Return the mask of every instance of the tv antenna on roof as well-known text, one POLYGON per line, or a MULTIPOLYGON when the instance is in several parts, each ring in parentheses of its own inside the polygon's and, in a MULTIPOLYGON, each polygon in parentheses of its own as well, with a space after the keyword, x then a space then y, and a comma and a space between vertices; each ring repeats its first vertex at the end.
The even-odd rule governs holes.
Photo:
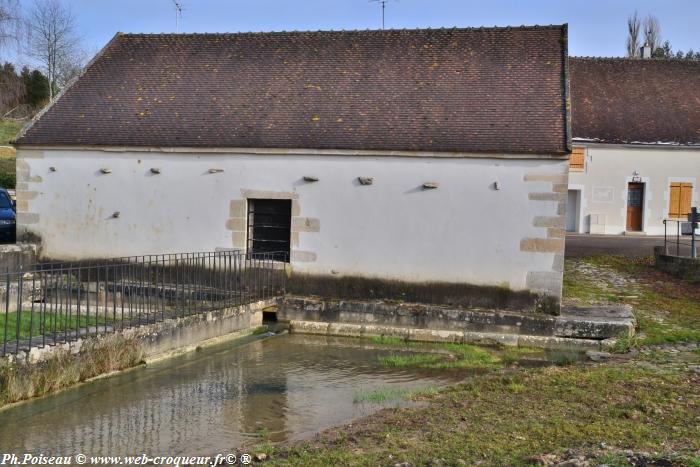
POLYGON ((382 10, 382 29, 385 29, 385 13, 386 5, 390 0, 368 0, 372 3, 377 3, 381 4, 382 10))
POLYGON ((182 12, 183 10, 181 1, 177 0, 172 0, 173 3, 175 7, 176 17, 176 33, 180 33, 180 24, 182 17, 182 12))

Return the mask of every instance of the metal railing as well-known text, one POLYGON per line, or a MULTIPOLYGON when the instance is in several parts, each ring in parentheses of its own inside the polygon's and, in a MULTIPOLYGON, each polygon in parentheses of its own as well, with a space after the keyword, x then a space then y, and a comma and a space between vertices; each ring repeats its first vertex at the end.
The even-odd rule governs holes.
POLYGON ((689 222, 685 220, 675 219, 663 219, 664 229, 664 250, 666 254, 675 254, 675 256, 682 256, 686 255, 692 258, 697 258, 697 248, 696 235, 697 223, 689 222), (669 236, 669 226, 671 226, 671 233, 669 236))
POLYGON ((279 261, 280 252, 252 253, 228 251, 137 256, 93 261, 37 264, 20 270, 0 273, 0 311, 0 355, 14 354, 34 348, 71 342, 86 336, 108 333, 174 318, 234 307, 273 297, 284 292, 286 284, 285 261, 279 261))

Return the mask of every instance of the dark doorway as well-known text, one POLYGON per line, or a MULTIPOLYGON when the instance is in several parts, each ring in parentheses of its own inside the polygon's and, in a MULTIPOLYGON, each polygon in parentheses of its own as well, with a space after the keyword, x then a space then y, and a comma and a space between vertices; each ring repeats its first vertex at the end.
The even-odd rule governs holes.
POLYGON ((643 226, 643 215, 644 193, 644 183, 628 183, 627 210, 627 220, 626 231, 641 231, 643 226))
POLYGON ((261 199, 248 199, 248 251, 252 253, 273 253, 273 259, 280 261, 289 261, 290 249, 291 209, 291 200, 261 199))

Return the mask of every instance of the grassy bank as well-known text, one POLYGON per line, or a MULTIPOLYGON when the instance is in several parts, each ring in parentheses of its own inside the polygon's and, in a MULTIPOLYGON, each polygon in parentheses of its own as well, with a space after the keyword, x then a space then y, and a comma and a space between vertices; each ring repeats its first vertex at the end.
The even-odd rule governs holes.
POLYGON ((661 456, 672 457, 682 466, 700 462, 694 452, 700 448, 700 375, 647 369, 630 364, 613 365, 556 367, 522 372, 508 376, 498 375, 482 376, 470 382, 433 395, 421 396, 429 401, 427 407, 384 411, 350 427, 330 431, 317 441, 299 444, 286 448, 267 448, 273 462, 284 465, 393 465, 404 461, 414 465, 430 465, 438 460, 444 465, 526 465, 535 463, 538 456, 560 454, 570 449, 611 465, 628 465, 614 462, 620 448, 654 452, 661 456))
POLYGON ((0 187, 10 189, 14 189, 16 185, 16 154, 14 148, 4 147, 0 147, 0 187))
MULTIPOLYGON (((0 147, 0 187, 10 189, 14 189, 16 185, 16 156, 15 149, 10 147, 0 147)), ((24 123, 11 120, 0 120, 0 146, 7 146, 16 136, 21 129, 24 123)))
POLYGON ((654 269, 650 258, 634 261, 627 258, 612 256, 599 256, 578 260, 567 260, 564 279, 564 303, 574 305, 586 305, 627 303, 633 307, 639 325, 639 335, 632 344, 639 346, 646 345, 671 344, 700 341, 700 287, 696 284, 690 283, 658 271, 654 269))
POLYGON ((21 129, 24 123, 13 120, 4 120, 0 119, 0 145, 5 145, 12 141, 21 129))
POLYGON ((387 356, 379 358, 379 362, 386 367, 399 368, 411 367, 432 370, 487 369, 496 370, 515 363, 523 358, 539 354, 544 354, 542 350, 535 349, 508 347, 485 347, 467 344, 449 343, 427 343, 406 341, 400 338, 383 336, 371 338, 371 342, 375 345, 409 352, 397 352, 387 356))
POLYGON ((6 404, 45 395, 63 389, 90 378, 103 374, 136 366, 142 361, 142 352, 137 340, 127 339, 117 334, 113 334, 100 338, 93 338, 86 341, 78 354, 72 354, 67 351, 57 351, 46 361, 39 364, 28 365, 21 363, 11 363, 6 360, 0 361, 0 407, 6 404))
POLYGON ((658 355, 649 345, 700 342, 700 287, 655 271, 649 259, 639 261, 607 256, 566 261, 564 300, 565 305, 602 305, 627 303, 633 306, 639 325, 639 336, 621 343, 620 351, 639 346, 639 353, 615 357, 606 364, 575 363, 538 369, 504 368, 524 357, 527 350, 486 350, 465 345, 450 349, 451 344, 435 345, 452 357, 418 352, 417 345, 393 338, 375 339, 373 343, 412 350, 385 358, 386 366, 413 366, 427 369, 474 364, 492 370, 474 377, 470 382, 437 392, 386 391, 382 389, 355 397, 361 401, 381 401, 417 398, 424 403, 419 407, 389 409, 348 426, 328 431, 313 441, 278 448, 266 443, 260 447, 275 465, 425 465, 551 465, 570 460, 572 465, 669 465, 700 467, 700 349, 658 355))

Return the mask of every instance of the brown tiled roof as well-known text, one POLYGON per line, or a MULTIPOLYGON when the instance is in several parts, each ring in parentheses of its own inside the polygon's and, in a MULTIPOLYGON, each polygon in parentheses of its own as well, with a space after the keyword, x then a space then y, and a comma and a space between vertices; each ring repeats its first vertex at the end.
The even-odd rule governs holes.
POLYGON ((651 143, 700 144, 700 62, 679 60, 590 58, 570 58, 570 87, 572 102, 572 134, 574 138, 613 143, 651 143))
POLYGON ((567 152, 566 115, 566 26, 421 30, 162 35, 118 34, 81 77, 17 142, 26 145, 88 145, 385 150, 561 154, 567 152))

